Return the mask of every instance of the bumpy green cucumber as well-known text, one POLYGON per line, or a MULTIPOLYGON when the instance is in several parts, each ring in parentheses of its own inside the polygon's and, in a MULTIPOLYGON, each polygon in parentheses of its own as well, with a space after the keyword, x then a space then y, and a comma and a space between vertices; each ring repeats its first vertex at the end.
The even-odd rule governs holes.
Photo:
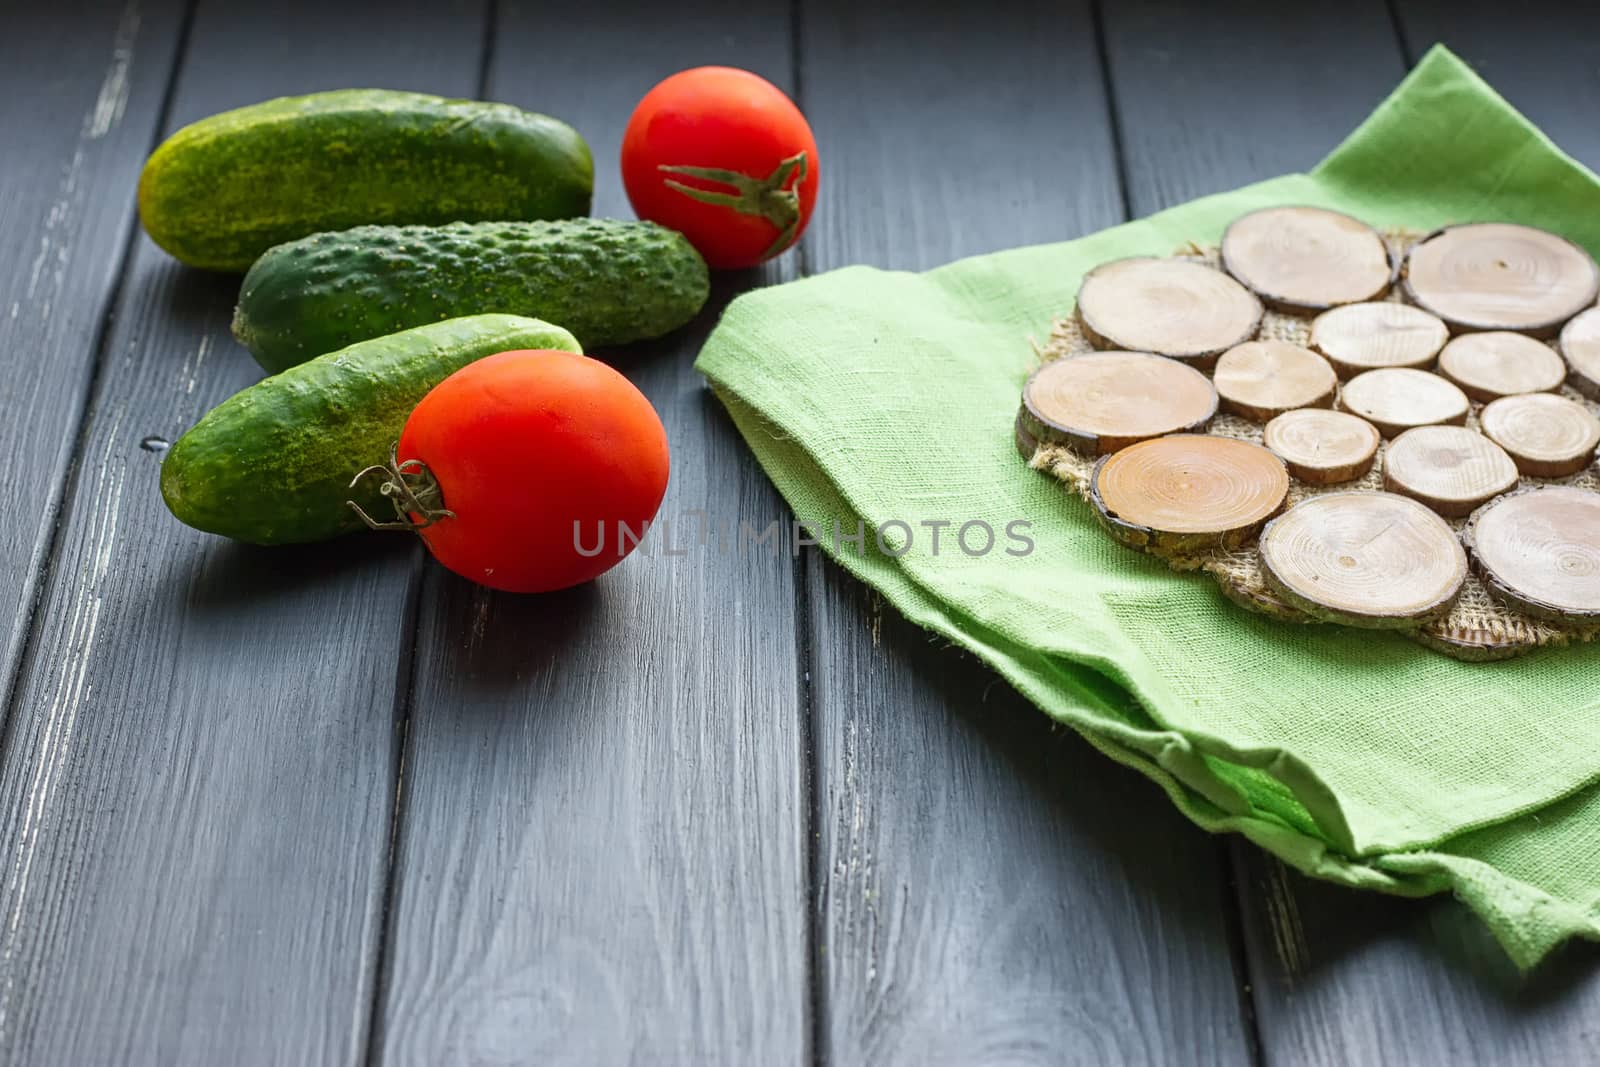
POLYGON ((394 510, 376 491, 379 478, 352 491, 349 483, 360 469, 386 461, 412 409, 433 387, 456 370, 476 360, 508 349, 582 350, 568 331, 538 320, 506 315, 481 315, 431 324, 331 352, 253 385, 215 407, 173 445, 161 466, 161 490, 167 506, 179 520, 198 529, 252 543, 277 544, 323 540, 364 526, 345 501, 353 499, 375 518, 389 518, 394 510))
POLYGON ((709 291, 706 263, 682 235, 653 223, 584 218, 557 222, 486 222, 428 226, 369 226, 315 235, 271 249, 247 272, 233 323, 234 334, 268 371, 277 371, 341 345, 449 317, 486 312, 504 312, 534 316, 563 325, 589 350, 659 336, 688 322, 703 306, 709 291))
POLYGON ((592 192, 592 158, 578 132, 557 120, 506 105, 384 90, 342 90, 273 100, 209 117, 175 132, 148 159, 139 184, 139 215, 155 243, 191 267, 243 272, 267 248, 313 233, 372 223, 441 223, 454 220, 563 218, 588 214, 592 192))

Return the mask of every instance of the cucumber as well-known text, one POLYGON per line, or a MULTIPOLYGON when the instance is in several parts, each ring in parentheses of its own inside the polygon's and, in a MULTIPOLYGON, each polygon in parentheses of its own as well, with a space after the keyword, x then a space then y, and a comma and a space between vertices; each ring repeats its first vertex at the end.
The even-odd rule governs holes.
POLYGON ((530 315, 563 325, 589 350, 658 336, 689 322, 706 302, 709 286, 706 263, 682 235, 653 223, 584 218, 557 222, 486 222, 428 226, 368 226, 316 235, 275 247, 262 256, 245 276, 233 323, 234 334, 271 373, 342 345, 444 318, 491 311, 530 315))
POLYGON ((166 506, 181 522, 200 530, 262 545, 323 540, 365 526, 345 501, 353 499, 375 518, 392 517, 393 507, 375 490, 380 478, 350 489, 351 478, 366 466, 385 462, 414 406, 441 380, 472 361, 509 349, 582 350, 566 330, 538 320, 506 315, 483 315, 445 321, 367 341, 329 353, 244 389, 209 412, 171 447, 162 465, 160 483, 166 506))
POLYGON ((385 90, 353 89, 277 99, 215 115, 180 129, 155 150, 143 169, 137 194, 141 219, 152 240, 186 265, 222 271, 244 271, 267 248, 317 232, 373 223, 441 223, 454 220, 562 218, 588 214, 592 193, 592 159, 587 145, 574 129, 556 120, 505 105, 385 90))

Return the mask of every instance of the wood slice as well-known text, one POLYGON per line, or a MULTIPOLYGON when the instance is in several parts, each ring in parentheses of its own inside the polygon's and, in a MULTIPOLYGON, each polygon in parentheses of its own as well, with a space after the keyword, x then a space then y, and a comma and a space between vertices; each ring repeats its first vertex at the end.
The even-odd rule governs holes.
POLYGON ((1326 407, 1331 405, 1337 386, 1337 377, 1327 361, 1313 351, 1283 341, 1268 340, 1247 342, 1229 349, 1219 359, 1213 375, 1213 382, 1224 409, 1262 424, 1288 410, 1307 407, 1326 407))
POLYGON ((1467 573, 1466 555, 1451 528, 1435 514, 1409 498, 1386 492, 1348 491, 1309 497, 1266 525, 1259 545, 1266 583, 1284 600, 1317 619, 1368 628, 1410 628, 1447 612, 1459 594, 1467 573))
POLYGON ((1510 455, 1523 474, 1536 477, 1564 477, 1577 473, 1593 462, 1600 443, 1600 420, 1581 404, 1562 396, 1544 393, 1504 397, 1489 404, 1481 411, 1479 419, 1484 433, 1510 455))
POLYGON ((1569 367, 1569 385, 1592 399, 1600 400, 1600 307, 1583 312, 1570 321, 1561 333, 1559 344, 1569 367))
POLYGON ((1023 416, 1020 412, 1014 423, 1014 442, 1018 452, 1025 461, 1031 462, 1039 446, 1039 441, 1025 428, 1023 416))
POLYGON ((1372 467, 1380 441, 1379 431, 1364 419, 1344 412, 1307 408, 1286 412, 1270 421, 1264 429, 1264 445, 1284 461, 1292 475, 1309 484, 1326 485, 1355 480, 1366 474, 1372 467))
POLYGON ((1491 504, 1476 515, 1465 534, 1481 578, 1491 595, 1514 609, 1540 619, 1562 623, 1600 623, 1600 493, 1570 487, 1552 486, 1517 494, 1491 504))
POLYGON ((1516 486, 1520 474, 1514 461, 1499 445, 1473 430, 1458 426, 1424 426, 1406 431, 1391 443, 1384 457, 1384 486, 1388 490, 1412 497, 1445 517, 1464 517, 1486 502, 1516 486))
POLYGON ((1220 244, 1223 268, 1270 307, 1294 313, 1319 312, 1335 306, 1378 299, 1388 291, 1396 270, 1381 236, 1365 223, 1338 212, 1312 207, 1283 207, 1260 210, 1238 218, 1227 229, 1220 244))
POLYGON ((1472 400, 1485 401, 1525 393, 1549 392, 1559 389, 1566 376, 1566 365, 1560 356, 1547 345, 1524 334, 1506 331, 1490 331, 1461 335, 1445 345, 1439 356, 1438 372, 1457 384, 1472 400))
POLYGON ((1382 302, 1346 305, 1319 315, 1312 323, 1310 346, 1329 360, 1342 377, 1347 378, 1368 370, 1393 367, 1424 368, 1431 364, 1450 336, 1444 322, 1425 311, 1399 303, 1382 302))
POLYGON ((1407 299, 1442 318, 1454 332, 1512 330, 1538 337, 1552 337, 1568 319, 1595 302, 1600 292, 1600 267, 1584 249, 1558 235, 1530 227, 1504 223, 1474 223, 1443 228, 1422 239, 1408 251, 1401 275, 1407 299))
POLYGON ((1255 537, 1264 522, 1283 509, 1289 486, 1288 473, 1281 460, 1262 447, 1245 441, 1207 435, 1181 434, 1144 441, 1102 459, 1093 473, 1090 496, 1104 525, 1124 544, 1160 555, 1178 555, 1200 550, 1237 548, 1255 537))
POLYGON ((1337 403, 1339 409, 1362 417, 1377 427, 1385 438, 1393 437, 1413 427, 1438 424, 1463 424, 1470 408, 1467 396, 1454 384, 1434 374, 1414 369, 1394 368, 1368 371, 1352 379, 1342 387, 1337 403))
POLYGON ((1091 456, 1111 453, 1140 441, 1176 432, 1202 430, 1217 411, 1218 397, 1210 381, 1200 371, 1173 360, 1141 352, 1105 351, 1058 359, 1039 368, 1025 384, 1018 425, 1036 440, 1062 443, 1091 456))
POLYGON ((1264 307, 1252 293, 1222 272, 1203 265, 1176 259, 1132 258, 1106 263, 1087 273, 1078 293, 1076 312, 1081 327, 1097 349, 1149 352, 1209 367, 1222 352, 1257 335, 1264 307))

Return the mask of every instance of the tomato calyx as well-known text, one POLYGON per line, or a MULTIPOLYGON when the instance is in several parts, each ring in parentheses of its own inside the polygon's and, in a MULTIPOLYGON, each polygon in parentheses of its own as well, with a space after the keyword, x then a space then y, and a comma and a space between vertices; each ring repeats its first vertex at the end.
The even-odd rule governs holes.
POLYGON ((660 171, 731 186, 736 192, 725 192, 698 188, 670 178, 664 180, 666 186, 695 200, 712 205, 729 207, 740 213, 763 218, 778 228, 780 233, 761 258, 769 258, 784 250, 794 239, 800 220, 798 187, 807 177, 807 152, 802 152, 783 160, 771 174, 764 178, 754 178, 741 172, 724 169, 662 164, 657 167, 660 171))
POLYGON ((386 476, 378 490, 393 506, 398 519, 390 521, 375 520, 354 500, 345 501, 372 530, 402 530, 414 532, 424 529, 445 518, 456 518, 455 513, 444 506, 442 490, 429 468, 421 460, 413 459, 402 462, 397 461, 397 443, 391 446, 388 462, 367 467, 356 474, 348 487, 353 488, 373 474, 386 476), (422 515, 422 520, 413 519, 412 515, 422 515))

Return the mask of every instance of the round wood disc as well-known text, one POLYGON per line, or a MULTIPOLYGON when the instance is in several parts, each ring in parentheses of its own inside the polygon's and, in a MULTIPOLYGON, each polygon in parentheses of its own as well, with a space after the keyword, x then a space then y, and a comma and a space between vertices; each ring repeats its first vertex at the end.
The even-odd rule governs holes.
POLYGON ((1581 404, 1562 396, 1545 392, 1501 398, 1487 405, 1478 416, 1483 432, 1510 455, 1523 474, 1538 477, 1563 477, 1577 473, 1593 462, 1600 442, 1600 420, 1581 404))
POLYGON ((1570 487, 1554 486, 1517 494, 1491 504, 1475 516, 1467 535, 1478 569, 1488 591, 1503 603, 1537 618, 1566 623, 1600 623, 1600 493, 1570 487))
POLYGON ((1338 408, 1368 420, 1386 437, 1393 437, 1412 427, 1439 424, 1460 424, 1465 421, 1470 405, 1467 397, 1456 385, 1434 374, 1414 369, 1394 368, 1368 371, 1344 384, 1338 400, 1338 408))
POLYGON ((1423 426, 1406 431, 1391 443, 1384 457, 1384 488, 1409 496, 1447 517, 1464 517, 1486 502, 1516 486, 1520 474, 1513 460, 1500 446, 1475 431, 1459 426, 1423 426))
POLYGON ((1569 382, 1575 389, 1596 400, 1600 400, 1600 307, 1584 312, 1571 320, 1560 334, 1560 347, 1569 367, 1569 382))
POLYGON ((1600 292, 1600 267, 1586 251, 1562 237, 1536 228, 1504 223, 1475 223, 1446 227, 1422 239, 1408 251, 1403 269, 1404 289, 1410 301, 1444 319, 1454 331, 1513 330, 1541 337, 1553 336, 1568 319, 1595 302, 1600 292))
POLYGON ((1380 441, 1378 430, 1365 420, 1347 413, 1313 408, 1305 408, 1284 413, 1271 420, 1264 429, 1264 445, 1285 462, 1291 474, 1305 482, 1318 485, 1334 484, 1359 479, 1372 467, 1380 441))
POLYGON ((1411 499, 1385 492, 1349 491, 1309 497, 1266 525, 1259 545, 1266 582, 1282 599, 1317 619, 1370 628, 1407 628, 1447 612, 1460 592, 1467 573, 1466 556, 1454 533, 1442 519, 1411 499))
POLYGON ((1252 443, 1216 436, 1181 434, 1141 442, 1101 460, 1094 471, 1091 496, 1103 522, 1122 543, 1163 555, 1216 547, 1235 548, 1251 540, 1265 521, 1282 509, 1290 484, 1284 464, 1269 451, 1252 443))
POLYGON ((1441 320, 1425 311, 1399 303, 1382 302, 1346 305, 1319 315, 1312 323, 1310 346, 1329 360, 1342 377, 1347 378, 1368 370, 1395 367, 1424 368, 1431 364, 1449 337, 1448 329, 1441 320))
POLYGON ((1491 331, 1462 335, 1447 343, 1439 355, 1438 372, 1456 383, 1471 399, 1483 401, 1524 393, 1547 392, 1559 389, 1566 375, 1566 366, 1561 357, 1545 344, 1526 335, 1507 331, 1491 331))
POLYGON ((1097 348, 1149 352, 1209 367, 1220 353, 1255 336, 1263 313, 1259 299, 1220 270, 1177 259, 1133 258, 1105 263, 1086 274, 1078 294, 1076 311, 1081 326, 1097 348))
POLYGON ((1137 442, 1175 432, 1202 429, 1215 413, 1219 399, 1210 381, 1197 370, 1173 360, 1140 352, 1109 351, 1088 353, 1047 363, 1033 374, 1024 387, 1019 427, 1038 440, 1066 444, 1089 455, 1107 454, 1137 442))
POLYGON ((1395 272, 1386 246, 1377 232, 1359 220, 1334 211, 1308 207, 1281 207, 1260 210, 1238 218, 1229 226, 1221 241, 1221 258, 1224 269, 1274 309, 1301 313, 1321 311, 1335 306, 1377 299, 1387 292, 1395 272))
POLYGON ((1229 349, 1219 359, 1213 374, 1213 382, 1224 409, 1257 422, 1266 422, 1282 412, 1303 407, 1325 407, 1331 405, 1337 386, 1337 377, 1328 362, 1314 352, 1283 341, 1266 340, 1247 342, 1229 349))

